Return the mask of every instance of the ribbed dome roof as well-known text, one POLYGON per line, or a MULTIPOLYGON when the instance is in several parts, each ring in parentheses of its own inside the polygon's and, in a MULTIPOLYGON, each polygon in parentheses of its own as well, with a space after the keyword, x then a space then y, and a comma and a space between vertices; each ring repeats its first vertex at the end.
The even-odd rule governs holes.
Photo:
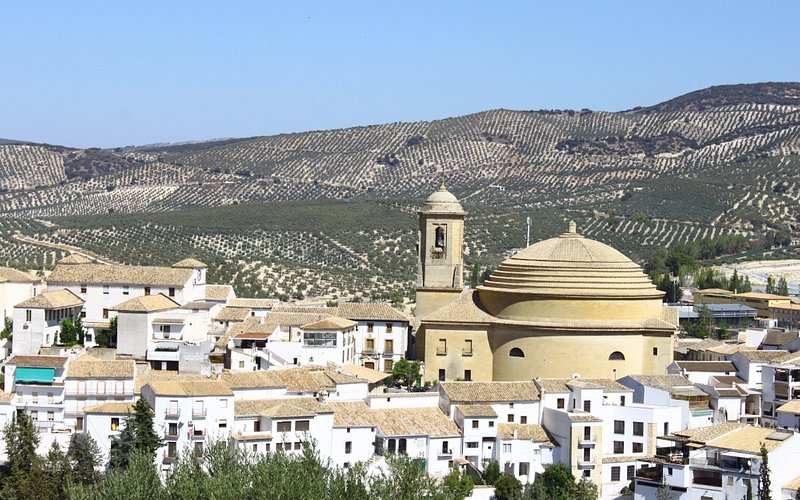
POLYGON ((442 179, 439 189, 428 197, 422 210, 424 212, 449 213, 463 214, 464 212, 463 208, 457 198, 447 190, 442 179))
POLYGON ((639 266, 617 250, 600 242, 586 238, 576 232, 575 223, 571 222, 568 231, 558 237, 538 242, 504 261, 479 290, 491 292, 510 292, 542 295, 610 297, 635 297, 644 298, 661 297, 662 292, 658 291, 639 266))

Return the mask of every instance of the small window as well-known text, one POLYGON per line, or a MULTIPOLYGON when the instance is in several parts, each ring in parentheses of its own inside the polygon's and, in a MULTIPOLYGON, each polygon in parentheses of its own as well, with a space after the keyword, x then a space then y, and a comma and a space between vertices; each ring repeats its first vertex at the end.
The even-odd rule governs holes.
POLYGON ((109 310, 105 308, 102 311, 102 318, 104 319, 108 319, 109 315, 109 310))
POLYGON ((122 294, 125 295, 129 295, 130 291, 130 287, 128 285, 124 285, 122 288, 122 294))
POLYGON ((111 420, 110 427, 111 431, 115 431, 119 428, 120 419, 116 417, 112 417, 111 420))
POLYGON ((643 436, 644 434, 644 426, 643 422, 634 422, 633 425, 633 434, 636 436, 643 436))
POLYGON ((525 424, 527 424, 527 416, 521 416, 520 419, 520 423, 524 425, 525 424))
POLYGON ((501 446, 503 446, 503 450, 502 448, 503 453, 511 453, 511 444, 509 443, 505 443, 501 446))
POLYGON ((300 420, 295 423, 295 431, 301 432, 305 432, 309 430, 309 420, 300 420))
POLYGON ((445 381, 446 376, 445 369, 439 369, 438 372, 438 380, 441 381, 445 381))
POLYGON ((302 443, 300 442, 295 442, 294 445, 294 450, 300 450, 302 447, 302 443))
POLYGON ((507 418, 509 423, 513 423, 515 418, 514 414, 508 414, 507 418))
POLYGON ((227 420, 225 419, 220 419, 218 423, 218 427, 221 429, 223 429, 227 428, 227 420))
POLYGON ((524 358, 525 356, 523 351, 519 348, 515 347, 510 350, 509 355, 511 357, 517 357, 524 358))
POLYGON ((616 454, 620 454, 624 453, 624 442, 622 441, 614 441, 613 444, 613 453, 616 454))
POLYGON ((76 420, 76 431, 83 431, 83 417, 77 417, 76 420))
POLYGON ((149 295, 151 294, 151 290, 150 287, 144 287, 144 295, 149 295))
POLYGON ((393 331, 393 324, 391 323, 387 323, 386 326, 386 333, 392 333, 393 331))
POLYGON ((565 399, 563 398, 558 398, 557 401, 557 408, 560 409, 564 409, 565 405, 565 399))
POLYGON ((611 479, 614 483, 621 480, 621 467, 619 466, 612 466, 611 469, 611 479))
POLYGON ((25 321, 31 322, 32 312, 29 308, 27 311, 26 309, 25 321))
POLYGON ((624 354, 618 351, 615 351, 610 355, 608 359, 611 361, 624 361, 625 359, 624 354))
POLYGON ((472 420, 472 428, 474 429, 478 429, 479 427, 479 421, 477 420, 472 420))
POLYGON ((657 356, 658 354, 658 347, 653 347, 652 350, 653 356, 657 356))
POLYGON ((175 295, 175 289, 174 287, 170 287, 168 291, 168 295, 171 297, 174 297, 175 295))
POLYGON ((633 465, 631 465, 627 467, 627 475, 626 479, 628 480, 632 480, 635 476, 635 466, 633 465))
POLYGON ((469 449, 475 449, 479 448, 479 442, 476 441, 466 442, 466 447, 469 449))
POLYGON ((488 423, 490 428, 493 428, 495 426, 495 422, 492 420, 491 419, 488 423))
POLYGON ((277 422, 277 432, 290 432, 291 430, 291 421, 281 421, 277 422))
POLYGON ((624 434, 625 432, 625 422, 622 420, 615 420, 614 423, 614 434, 624 434))
POLYGON ((87 292, 87 285, 85 284, 81 284, 80 287, 80 293, 82 294, 86 294, 87 292))
POLYGON ((374 330, 374 323, 367 323, 367 331, 368 333, 372 333, 374 330))
POLYGON ((109 285, 103 285, 103 294, 109 294, 109 285))
POLYGON ((633 453, 642 453, 643 451, 643 443, 637 442, 633 442, 632 445, 632 449, 633 453))
POLYGON ((589 400, 585 400, 583 403, 583 410, 586 412, 591 412, 591 401, 589 400))
POLYGON ((344 453, 347 454, 351 454, 352 452, 352 443, 351 441, 347 441, 346 443, 345 441, 345 449, 344 453))
POLYGON ((246 363, 242 360, 240 361, 239 362, 239 368, 244 368, 245 364, 246 363))
POLYGON ((464 381, 471 381, 471 371, 470 369, 466 369, 464 372, 464 381))

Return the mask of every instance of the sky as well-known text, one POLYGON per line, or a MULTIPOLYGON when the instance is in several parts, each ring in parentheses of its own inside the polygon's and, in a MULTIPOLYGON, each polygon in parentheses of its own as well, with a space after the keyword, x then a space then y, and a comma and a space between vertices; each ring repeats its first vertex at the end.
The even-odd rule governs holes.
POLYGON ((414 1, 176 1, 0 1, 0 96, 0 138, 84 147, 104 147, 265 135, 395 122, 439 119, 493 109, 589 109, 615 111, 657 103, 711 85, 773 81, 800 81, 800 37, 796 33, 800 2, 670 1, 414 1))

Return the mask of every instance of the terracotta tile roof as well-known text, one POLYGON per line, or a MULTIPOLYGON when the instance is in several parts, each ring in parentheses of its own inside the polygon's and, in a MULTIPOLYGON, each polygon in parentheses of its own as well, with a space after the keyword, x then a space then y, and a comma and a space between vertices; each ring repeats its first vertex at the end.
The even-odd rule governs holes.
POLYGON ((29 273, 6 267, 0 267, 0 283, 10 282, 35 283, 39 283, 42 281, 40 278, 29 273))
POLYGON ((440 382, 439 385, 452 402, 457 403, 500 402, 529 401, 538 401, 540 397, 539 391, 534 383, 526 381, 516 382, 505 382, 501 381, 489 382, 476 382, 440 382))
POLYGON ((58 356, 26 355, 14 355, 6 361, 6 365, 11 365, 21 367, 35 367, 58 368, 62 368, 68 362, 68 357, 58 356))
POLYGON ((266 339, 275 332, 279 325, 269 321, 263 322, 263 318, 255 317, 249 317, 243 321, 232 326, 228 333, 231 338, 246 339, 266 339))
POLYGON ((82 379, 109 379, 114 378, 133 379, 135 374, 135 362, 132 360, 101 360, 85 355, 72 361, 69 365, 66 374, 66 378, 71 379, 77 378, 82 379))
POLYGON ((383 303, 344 303, 339 305, 337 313, 338 316, 352 320, 398 321, 399 322, 409 322, 410 320, 407 316, 390 305, 383 303))
POLYGON ((736 366, 730 361, 675 361, 676 365, 682 370, 685 370, 689 372, 736 372, 736 366))
POLYGON ((153 382, 165 381, 172 382, 203 381, 209 381, 207 377, 200 375, 195 375, 181 374, 177 371, 159 370, 152 370, 145 364, 138 364, 136 374, 134 381, 134 390, 136 394, 140 394, 143 386, 153 382))
POLYGON ((54 291, 45 291, 20 303, 15 306, 17 308, 43 309, 56 309, 81 306, 86 302, 69 290, 63 289, 54 291))
POLYGON ((231 292, 233 292, 233 289, 231 285, 217 285, 207 284, 205 288, 206 288, 206 299, 213 300, 226 300, 231 292))
POLYGON ((796 364, 800 362, 800 352, 795 352, 793 353, 789 352, 782 355, 774 360, 774 363, 792 363, 796 364))
POLYGON ((787 483, 783 486, 783 489, 796 490, 800 489, 800 476, 798 476, 793 479, 787 483))
POLYGON ((523 440, 529 440, 533 442, 541 443, 548 446, 554 446, 553 443, 545 429, 541 425, 535 424, 503 423, 498 424, 498 437, 502 440, 510 440, 514 439, 523 440))
POLYGON ((227 303, 227 307, 255 309, 269 309, 273 307, 274 302, 272 299, 260 298, 232 298, 227 303))
POLYGON ((787 413, 800 413, 800 400, 794 399, 784 404, 777 409, 778 412, 787 413))
POLYGON ((465 417, 496 417, 498 416, 492 406, 487 404, 460 404, 455 408, 465 417))
POLYGON ((746 350, 754 350, 757 348, 743 344, 724 344, 719 346, 715 347, 708 348, 707 350, 714 353, 721 354, 734 354, 741 351, 746 350))
POLYGON ((706 444, 707 442, 717 438, 735 430, 744 427, 743 424, 732 422, 725 422, 709 426, 683 430, 675 432, 671 435, 683 438, 691 442, 702 444, 706 444))
POLYGON ((667 390, 679 387, 693 387, 693 383, 685 377, 681 375, 630 375, 629 378, 640 383, 644 386, 667 390))
POLYGON ((798 339, 798 331, 789 331, 769 330, 762 343, 762 345, 773 346, 782 346, 788 344, 793 341, 798 339))
POLYGON ((342 366, 342 372, 347 375, 350 375, 357 378, 365 380, 371 384, 380 382, 392 376, 391 374, 382 372, 366 367, 353 364, 347 364, 342 366))
POLYGON ((251 316, 251 310, 243 308, 223 307, 217 314, 214 319, 216 321, 243 321, 251 316))
POLYGON ((209 268, 206 264, 196 259, 192 258, 188 258, 180 261, 170 266, 174 268, 187 269, 200 269, 209 268))
POLYGON ((357 323, 351 320, 334 316, 330 316, 330 317, 314 322, 302 325, 303 330, 319 331, 334 330, 346 330, 357 326, 357 323))
POLYGON ((125 415, 133 412, 134 403, 120 403, 115 402, 111 403, 107 403, 84 407, 84 412, 88 414, 114 414, 125 415))
POLYGON ((725 289, 717 288, 710 288, 706 289, 696 290, 692 295, 707 295, 714 294, 729 295, 733 295, 733 292, 725 289))
POLYGON ((267 441, 272 440, 272 434, 269 432, 254 432, 245 434, 238 432, 231 435, 232 439, 242 442, 255 441, 267 441))
POLYGON ((602 459, 602 463, 623 463, 639 461, 647 461, 653 458, 650 456, 645 456, 639 455, 629 456, 614 455, 610 456, 604 456, 602 459))
POLYGON ((80 265, 57 265, 46 281, 50 283, 87 284, 109 284, 155 286, 168 286, 183 287, 191 278, 194 270, 188 269, 179 269, 168 267, 88 264, 80 265))
POLYGON ((220 304, 212 302, 204 301, 190 301, 180 306, 181 309, 192 310, 196 309, 199 310, 209 310, 219 305, 220 304))
POLYGON ((158 396, 232 396, 233 394, 230 387, 225 382, 216 380, 207 380, 203 381, 197 380, 188 380, 186 381, 179 380, 175 381, 151 381, 148 385, 152 388, 154 393, 158 396))
POLYGON ((773 294, 762 293, 756 292, 748 292, 746 293, 741 293, 736 295, 736 297, 743 298, 747 298, 763 300, 781 300, 790 301, 790 298, 788 296, 784 296, 773 294))
POLYGON ((569 412, 567 413, 569 420, 573 423, 580 423, 599 422, 603 420, 588 413, 579 413, 569 412))
POLYGON ((309 313, 304 312, 300 313, 282 312, 275 312, 274 310, 268 314, 267 319, 272 322, 276 323, 283 327, 290 327, 294 326, 299 327, 304 325, 322 320, 330 316, 329 314, 309 313))
POLYGON ((571 388, 602 389, 606 392, 633 392, 631 389, 611 379, 593 378, 540 378, 533 381, 542 391, 554 393, 566 393, 571 392, 571 388))
POLYGON ((784 357, 789 352, 785 350, 750 350, 746 351, 742 351, 737 354, 752 362, 771 362, 776 361, 784 357))
POLYGON ((91 264, 92 260, 80 254, 71 253, 73 254, 68 255, 57 261, 57 264, 66 265, 91 264))
POLYGON ((432 323, 475 323, 486 324, 494 322, 497 319, 485 311, 480 303, 478 294, 474 293, 476 290, 464 290, 458 299, 434 311, 422 319, 423 322, 432 323))
POLYGON ((376 427, 375 420, 372 415, 368 406, 363 401, 347 402, 332 401, 327 404, 334 411, 334 427, 376 427))
POLYGON ((312 417, 320 413, 332 413, 333 409, 313 398, 280 398, 253 400, 235 400, 234 405, 234 412, 237 417, 246 416, 261 416, 273 418, 285 418, 312 417))
POLYGON ((703 350, 714 347, 717 347, 723 344, 721 341, 713 339, 704 339, 700 340, 694 339, 676 339, 674 344, 676 348, 685 348, 693 350, 703 350))
POLYGON ((373 416, 375 424, 385 436, 412 436, 425 435, 433 437, 454 437, 462 435, 460 429, 442 411, 437 408, 425 407, 421 408, 373 409, 369 410, 373 416))
POLYGON ((3 404, 10 403, 13 398, 16 394, 12 392, 8 392, 0 391, 0 404, 3 404))
POLYGON ((331 315, 337 315, 338 308, 334 307, 308 306, 275 305, 272 310, 272 313, 299 313, 318 314, 326 316, 331 315))
POLYGON ((775 437, 784 436, 779 429, 747 426, 736 429, 731 432, 710 440, 705 444, 707 446, 748 453, 759 454, 762 443, 768 452, 773 450, 778 447, 783 443, 783 439, 775 439, 775 437))
POLYGON ((121 312, 154 312, 180 308, 180 304, 160 293, 155 295, 147 295, 131 298, 111 308, 111 310, 115 310, 121 312))
POLYGON ((339 373, 335 370, 319 366, 307 365, 300 367, 276 370, 245 372, 235 372, 223 371, 220 378, 231 387, 237 389, 242 389, 264 387, 286 387, 289 392, 304 392, 311 393, 334 389, 337 384, 360 383, 366 383, 366 381, 343 373, 339 373))

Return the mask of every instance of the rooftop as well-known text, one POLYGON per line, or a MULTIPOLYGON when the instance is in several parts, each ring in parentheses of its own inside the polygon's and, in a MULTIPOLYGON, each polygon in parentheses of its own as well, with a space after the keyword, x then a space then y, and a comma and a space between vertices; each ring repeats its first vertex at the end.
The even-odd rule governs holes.
POLYGON ((5 267, 0 267, 0 283, 10 282, 23 283, 40 283, 42 280, 38 277, 26 272, 20 271, 16 269, 5 267))
POLYGON ((133 379, 135 374, 135 362, 132 360, 101 360, 88 355, 84 355, 70 362, 66 374, 66 378, 71 379, 75 378, 80 379, 113 379, 118 378, 133 379))
POLYGON ((502 440, 513 440, 511 439, 526 440, 539 443, 548 446, 555 446, 547 432, 541 425, 535 424, 501 423, 498 426, 498 437, 502 440))
POLYGON ((69 290, 64 289, 52 291, 45 291, 20 303, 15 306, 17 308, 44 309, 49 310, 81 306, 86 302, 69 290))
POLYGON ((319 413, 331 413, 333 410, 314 398, 305 397, 303 398, 278 398, 251 400, 235 400, 234 405, 234 412, 237 417, 244 416, 260 416, 274 418, 289 418, 312 417, 319 413))
POLYGON ((84 407, 84 412, 88 414, 101 414, 124 415, 133 412, 134 403, 125 403, 114 402, 110 403, 107 403, 84 407))
POLYGON ((113 310, 121 312, 154 312, 175 309, 181 307, 178 303, 163 294, 160 293, 155 295, 145 295, 129 299, 111 308, 113 310))
POLYGON ((672 435, 695 443, 704 444, 714 439, 716 439, 734 430, 744 427, 743 423, 725 422, 709 426, 683 430, 675 432, 672 435))
POLYGON ((409 322, 410 319, 403 313, 394 308, 388 304, 382 303, 344 303, 339 305, 336 315, 352 320, 365 320, 388 321, 409 322))
POLYGON ((260 298, 232 298, 227 303, 227 307, 255 309, 272 309, 274 302, 272 299, 260 298))
POLYGON ((490 404, 460 404, 455 408, 465 417, 497 417, 497 414, 490 404))
POLYGON ((227 300, 228 296, 233 292, 233 288, 231 285, 227 285, 207 284, 205 288, 206 288, 206 300, 227 300))
POLYGON ((773 450, 781 445, 786 438, 791 435, 790 432, 782 431, 777 429, 760 427, 746 426, 734 430, 719 437, 709 440, 705 445, 740 452, 750 453, 756 455, 760 453, 762 443, 768 452, 773 450))
POLYGON ((319 331, 340 330, 346 330, 355 327, 357 323, 351 320, 335 316, 330 316, 330 317, 317 321, 303 325, 302 326, 303 330, 319 331))
POLYGON ((752 362, 771 362, 779 360, 789 353, 788 351, 784 350, 743 350, 737 354, 752 362))
POLYGON ((440 382, 439 386, 453 403, 476 403, 530 401, 540 401, 540 394, 535 384, 527 381, 515 382, 496 381, 492 382, 440 382))
POLYGON ((72 253, 57 261, 57 264, 66 265, 70 265, 89 264, 93 261, 81 254, 72 253))
POLYGON ((202 396, 232 396, 233 394, 230 388, 225 382, 213 380, 208 380, 202 381, 198 380, 184 381, 176 380, 178 381, 152 381, 148 384, 157 396, 191 396, 195 397, 202 396))
POLYGON ((291 392, 300 392, 311 393, 334 389, 337 384, 360 383, 366 383, 366 381, 336 370, 318 366, 307 365, 300 367, 276 370, 244 372, 235 372, 223 371, 220 378, 231 387, 238 389, 247 389, 277 387, 284 387, 291 392))
POLYGON ((693 387, 693 383, 685 377, 681 375, 631 375, 627 377, 639 383, 644 386, 656 388, 664 390, 669 390, 678 387, 693 387))
POLYGON ((180 261, 170 266, 174 268, 187 269, 204 269, 208 267, 205 263, 193 258, 188 258, 180 261))
POLYGON ((27 355, 14 355, 6 361, 6 365, 10 365, 20 367, 35 367, 58 368, 62 368, 67 362, 69 358, 61 356, 28 355, 27 355))
POLYGON ((241 308, 227 307, 223 307, 217 314, 214 319, 216 321, 243 321, 252 315, 250 309, 241 308))
POLYGON ((777 408, 777 412, 788 413, 800 413, 800 400, 796 399, 790 401, 777 408))
POLYGON ((58 264, 47 279, 48 283, 83 284, 108 284, 152 286, 163 286, 182 287, 190 280, 193 273, 193 269, 181 269, 169 267, 113 265, 95 264, 69 265, 58 264))
POLYGON ((732 372, 736 372, 736 366, 730 361, 675 361, 675 364, 682 370, 689 372, 717 372, 721 373, 732 372))

